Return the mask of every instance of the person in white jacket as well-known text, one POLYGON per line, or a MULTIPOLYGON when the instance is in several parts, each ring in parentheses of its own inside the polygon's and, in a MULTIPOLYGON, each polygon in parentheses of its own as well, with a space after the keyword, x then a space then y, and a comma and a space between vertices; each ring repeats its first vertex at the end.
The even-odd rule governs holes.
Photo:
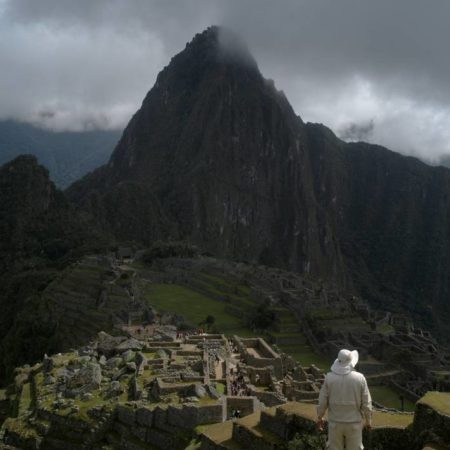
POLYGON ((342 349, 331 367, 331 371, 326 376, 320 391, 317 409, 318 420, 317 424, 319 429, 324 430, 324 414, 328 409, 328 449, 333 450, 358 450, 363 449, 362 438, 363 420, 367 429, 371 430, 372 401, 370 393, 364 375, 354 370, 359 358, 358 352, 342 349))

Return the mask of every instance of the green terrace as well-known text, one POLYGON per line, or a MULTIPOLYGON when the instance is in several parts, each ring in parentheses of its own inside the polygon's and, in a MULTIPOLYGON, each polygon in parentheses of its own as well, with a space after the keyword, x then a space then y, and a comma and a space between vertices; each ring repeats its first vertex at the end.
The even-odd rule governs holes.
MULTIPOLYGON (((182 315, 190 326, 198 326, 208 314, 215 317, 214 325, 217 330, 227 335, 254 336, 261 335, 261 331, 253 331, 246 323, 245 316, 259 304, 251 295, 251 289, 243 284, 221 277, 216 274, 202 272, 193 274, 194 281, 189 286, 172 284, 145 284, 143 288, 145 297, 149 304, 159 310, 182 315)), ((314 364, 323 369, 328 368, 329 364, 322 356, 316 354, 308 344, 295 317, 290 310, 282 306, 276 306, 271 309, 275 312, 276 318, 273 330, 266 331, 267 337, 284 351, 292 356, 303 365, 307 366, 314 364)))
MULTIPOLYGON (((158 310, 182 315, 190 326, 197 326, 204 321, 207 315, 212 315, 215 319, 214 327, 228 336, 234 334, 246 337, 261 335, 261 331, 254 331, 248 327, 245 320, 246 314, 257 306, 257 302, 251 295, 251 289, 247 286, 220 277, 216 274, 202 273, 192 274, 196 281, 191 286, 172 284, 154 284, 148 283, 143 286, 144 295, 149 304, 158 310)), ((291 311, 280 304, 272 308, 276 315, 276 322, 274 328, 265 333, 269 340, 275 343, 281 350, 290 355, 303 366, 315 365, 326 372, 329 370, 332 361, 316 353, 308 343, 295 317, 291 311)), ((360 317, 353 317, 347 320, 334 314, 322 310, 317 312, 318 323, 322 326, 337 327, 349 329, 367 328, 367 324, 360 317)), ((389 408, 400 408, 399 394, 387 386, 371 386, 373 400, 389 408)), ((406 412, 415 409, 413 404, 405 399, 404 405, 406 412)))

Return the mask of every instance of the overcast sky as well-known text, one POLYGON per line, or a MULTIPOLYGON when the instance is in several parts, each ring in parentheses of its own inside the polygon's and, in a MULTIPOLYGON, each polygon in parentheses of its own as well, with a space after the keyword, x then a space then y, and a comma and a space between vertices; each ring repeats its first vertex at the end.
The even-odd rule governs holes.
POLYGON ((385 145, 394 150, 431 159, 450 152, 450 0, 0 0, 0 117, 32 121, 53 129, 110 128, 124 127, 154 83, 157 74, 196 33, 213 24, 224 25, 237 31, 247 43, 265 77, 274 79, 276 86, 284 91, 297 113, 306 121, 324 123, 346 140, 364 140, 385 145))

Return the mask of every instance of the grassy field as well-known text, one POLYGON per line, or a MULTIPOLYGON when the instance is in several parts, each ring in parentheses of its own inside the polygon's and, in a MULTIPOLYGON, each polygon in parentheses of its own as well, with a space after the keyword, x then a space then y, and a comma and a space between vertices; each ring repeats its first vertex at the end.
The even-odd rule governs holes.
MULTIPOLYGON (((238 285, 241 303, 237 310, 241 315, 231 314, 227 308, 230 304, 205 295, 187 287, 173 284, 148 284, 144 289, 145 296, 149 304, 161 311, 165 311, 183 316, 190 325, 197 326, 209 315, 214 316, 215 320, 214 326, 220 331, 228 335, 236 334, 243 337, 260 335, 262 333, 256 333, 247 327, 244 320, 245 313, 251 308, 256 306, 255 300, 250 297, 250 291, 246 286, 238 285)), ((278 330, 269 332, 276 340, 286 338, 295 343, 286 344, 280 343, 279 347, 298 361, 301 365, 306 366, 313 364, 325 370, 329 370, 329 361, 314 353, 301 332, 298 324, 290 311, 278 305, 275 309, 279 319, 278 330)), ((230 291, 235 290, 228 281, 213 275, 202 274, 202 281, 206 289, 215 295, 217 290, 230 291), (211 282, 212 286, 208 287, 207 280, 211 282)), ((240 302, 233 302, 233 309, 240 302)))
POLYGON ((212 315, 216 319, 214 324, 220 332, 230 335, 237 334, 243 336, 254 336, 255 334, 250 329, 246 328, 244 323, 237 317, 230 314, 225 310, 227 303, 210 298, 193 290, 183 286, 171 284, 152 284, 146 288, 145 292, 147 301, 158 310, 177 314, 183 316, 188 323, 193 326, 197 326, 205 319, 207 315, 212 315))
POLYGON ((303 366, 309 366, 313 364, 328 373, 330 366, 330 362, 325 358, 320 355, 317 355, 308 344, 300 344, 298 345, 278 345, 285 353, 289 354, 297 361, 303 366))
MULTIPOLYGON (((399 394, 388 386, 371 386, 370 391, 373 399, 384 406, 389 408, 393 408, 400 409, 401 403, 399 398, 399 394)), ((413 402, 405 399, 404 404, 405 411, 414 411, 415 406, 413 402)))
MULTIPOLYGON (((228 335, 234 334, 245 337, 259 335, 246 326, 244 320, 244 314, 250 302, 254 302, 249 295, 244 297, 240 317, 229 313, 226 309, 229 303, 207 296, 185 286, 170 284, 150 284, 144 287, 145 297, 150 304, 158 310, 177 314, 184 317, 190 325, 197 326, 209 315, 214 316, 217 330, 228 335)), ((280 319, 279 330, 270 333, 276 338, 298 338, 297 342, 286 344, 280 343, 279 347, 285 352, 289 354, 303 366, 315 365, 326 372, 330 369, 331 361, 315 353, 307 343, 301 331, 295 331, 295 321, 291 313, 285 308, 277 307, 277 314, 280 319)), ((371 390, 374 400, 389 408, 400 408, 399 395, 387 386, 372 386, 371 390)), ((209 292, 215 293, 215 289, 218 285, 225 290, 231 289, 227 281, 216 276, 208 276, 213 284, 209 292)), ((414 411, 414 404, 405 399, 405 411, 414 411)), ((203 281, 208 280, 207 276, 203 276, 203 281)))

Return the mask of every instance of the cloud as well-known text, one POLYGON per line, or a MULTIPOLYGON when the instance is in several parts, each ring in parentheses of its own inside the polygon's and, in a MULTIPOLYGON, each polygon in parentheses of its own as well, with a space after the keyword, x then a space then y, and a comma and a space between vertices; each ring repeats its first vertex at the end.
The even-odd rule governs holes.
POLYGON ((125 125, 153 84, 157 74, 194 34, 213 24, 223 24, 237 31, 244 38, 265 76, 274 79, 278 88, 283 90, 297 112, 305 120, 325 123, 345 139, 366 139, 405 153, 432 159, 443 153, 450 153, 450 59, 446 57, 450 33, 447 23, 450 12, 450 2, 443 0, 428 2, 421 0, 284 0, 278 3, 271 0, 80 0, 0 0, 0 56, 2 63, 0 118, 13 117, 36 122, 51 128, 119 127, 125 125))
POLYGON ((369 122, 359 123, 355 123, 353 122, 349 124, 343 129, 338 131, 339 136, 344 140, 349 141, 368 141, 371 137, 373 133, 374 129, 374 121, 372 118, 369 122))

